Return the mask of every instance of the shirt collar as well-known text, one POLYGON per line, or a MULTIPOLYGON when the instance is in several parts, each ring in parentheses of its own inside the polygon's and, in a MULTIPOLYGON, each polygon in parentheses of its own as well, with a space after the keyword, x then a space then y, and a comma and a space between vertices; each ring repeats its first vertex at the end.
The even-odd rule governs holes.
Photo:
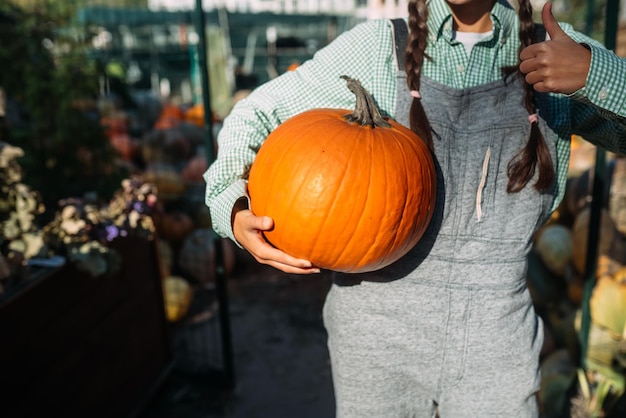
MULTIPOLYGON (((452 33, 452 15, 449 7, 445 0, 428 0, 429 11, 428 24, 431 38, 436 39, 446 35, 446 39, 450 40, 452 33)), ((493 36, 495 40, 502 36, 501 42, 508 38, 513 28, 513 19, 517 19, 516 13, 507 0, 497 0, 491 12, 493 24, 493 36)))

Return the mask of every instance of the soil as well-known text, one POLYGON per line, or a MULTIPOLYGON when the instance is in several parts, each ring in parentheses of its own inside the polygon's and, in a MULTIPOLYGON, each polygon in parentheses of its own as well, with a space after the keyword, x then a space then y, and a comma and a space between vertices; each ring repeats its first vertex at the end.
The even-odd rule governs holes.
POLYGON ((203 417, 254 418, 278 417, 319 418, 334 417, 334 399, 326 337, 321 315, 323 303, 330 284, 330 277, 324 273, 312 276, 289 275, 258 263, 246 253, 238 252, 236 269, 229 275, 227 288, 234 372, 234 385, 230 385, 223 373, 226 368, 220 348, 223 341, 214 289, 196 292, 190 314, 184 322, 173 327, 172 332, 173 347, 177 362, 158 392, 142 414, 141 418, 203 417))

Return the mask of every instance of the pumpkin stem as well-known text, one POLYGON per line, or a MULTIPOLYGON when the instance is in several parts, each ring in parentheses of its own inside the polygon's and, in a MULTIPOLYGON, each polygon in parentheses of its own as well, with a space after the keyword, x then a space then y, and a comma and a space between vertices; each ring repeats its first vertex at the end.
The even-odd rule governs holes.
POLYGON ((358 80, 349 77, 344 75, 340 77, 345 80, 346 80, 348 89, 356 95, 356 104, 354 112, 344 116, 346 120, 353 123, 357 123, 363 126, 369 126, 373 128, 378 127, 391 127, 391 125, 382 117, 379 109, 371 95, 361 84, 358 80))

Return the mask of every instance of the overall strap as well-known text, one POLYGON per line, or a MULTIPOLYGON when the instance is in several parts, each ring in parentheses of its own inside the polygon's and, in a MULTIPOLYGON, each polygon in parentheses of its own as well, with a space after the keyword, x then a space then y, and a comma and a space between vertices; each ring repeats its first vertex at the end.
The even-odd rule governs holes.
POLYGON ((393 26, 393 38, 395 46, 395 51, 396 61, 398 65, 398 70, 404 71, 405 57, 406 46, 408 37, 408 30, 406 22, 402 18, 390 19, 393 26))

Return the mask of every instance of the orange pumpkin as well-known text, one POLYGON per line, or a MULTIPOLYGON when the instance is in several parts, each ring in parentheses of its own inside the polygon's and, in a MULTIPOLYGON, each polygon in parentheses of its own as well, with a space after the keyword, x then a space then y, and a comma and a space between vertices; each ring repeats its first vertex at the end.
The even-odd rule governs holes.
POLYGON ((194 227, 193 221, 190 216, 182 212, 176 211, 169 213, 164 213, 153 216, 156 231, 160 238, 171 244, 178 245, 193 231, 194 227))
POLYGON ((115 148, 122 158, 123 160, 130 161, 138 154, 139 150, 139 144, 127 133, 114 133, 109 137, 109 141, 111 145, 115 148))
POLYGON ((265 233, 266 240, 291 256, 309 260, 319 268, 352 273, 373 271, 389 265, 407 253, 421 238, 434 212, 436 182, 435 169, 431 153, 423 141, 409 129, 392 120, 382 118, 371 96, 356 80, 344 77, 357 99, 354 113, 341 109, 314 109, 292 117, 280 125, 266 138, 250 170, 248 186, 252 211, 259 216, 271 216, 274 221, 274 229, 265 233))
POLYGON ((184 116, 186 121, 193 124, 197 126, 204 127, 204 107, 201 103, 193 106, 186 111, 184 116))
POLYGON ((207 157, 200 155, 194 157, 188 161, 184 168, 181 171, 181 179, 185 181, 192 182, 203 182, 203 174, 208 169, 207 157))

